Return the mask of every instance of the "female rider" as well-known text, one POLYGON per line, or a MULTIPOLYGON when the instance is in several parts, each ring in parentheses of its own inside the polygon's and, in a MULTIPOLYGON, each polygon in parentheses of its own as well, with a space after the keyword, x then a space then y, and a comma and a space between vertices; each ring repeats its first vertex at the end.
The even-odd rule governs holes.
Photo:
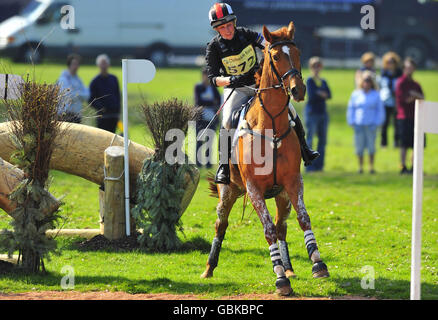
MULTIPOLYGON (((255 95, 255 82, 254 75, 259 67, 255 48, 264 49, 264 38, 261 34, 242 27, 236 27, 236 17, 230 5, 223 3, 215 3, 209 12, 210 25, 219 33, 207 44, 206 55, 207 73, 212 85, 219 87, 224 87, 224 96, 227 100, 223 108, 222 123, 219 139, 230 136, 223 132, 231 129, 231 119, 233 111, 237 109, 251 97, 255 95)), ((229 159, 231 155, 231 145, 227 143, 228 148, 221 148, 221 143, 219 143, 220 164, 216 174, 215 183, 230 184, 230 176, 229 159)), ((300 119, 296 115, 294 128, 300 141, 302 157, 306 166, 319 156, 318 152, 310 150, 306 143, 304 130, 300 119)))

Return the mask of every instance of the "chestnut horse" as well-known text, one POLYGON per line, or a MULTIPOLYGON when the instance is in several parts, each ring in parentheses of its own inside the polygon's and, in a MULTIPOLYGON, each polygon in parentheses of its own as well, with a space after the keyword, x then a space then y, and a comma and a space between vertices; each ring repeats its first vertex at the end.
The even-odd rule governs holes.
POLYGON ((312 271, 315 278, 329 276, 327 266, 322 262, 311 226, 310 219, 303 201, 303 183, 300 171, 301 157, 299 140, 295 132, 291 127, 288 113, 290 95, 296 101, 303 101, 306 90, 301 74, 300 53, 293 40, 295 29, 292 21, 288 26, 271 33, 264 25, 263 30, 264 39, 268 42, 264 50, 264 61, 259 86, 251 106, 245 117, 244 125, 239 127, 238 143, 232 148, 237 160, 237 166, 231 165, 231 181, 230 185, 220 184, 214 186, 220 198, 217 208, 218 219, 215 224, 216 234, 213 241, 205 272, 201 276, 202 278, 213 277, 213 269, 217 266, 219 254, 228 224, 228 216, 237 198, 246 192, 263 225, 265 237, 268 243, 274 271, 277 277, 276 282, 277 294, 288 295, 292 293, 289 277, 295 276, 290 260, 286 239, 287 221, 292 204, 297 214, 297 219, 301 228, 304 232, 304 240, 309 257, 313 263, 312 271), (270 143, 260 146, 262 155, 272 154, 271 158, 267 156, 264 164, 254 160, 255 138, 270 143), (265 202, 268 194, 275 197, 277 210, 274 224, 265 202), (271 165, 272 170, 266 174, 257 173, 267 163, 271 165))

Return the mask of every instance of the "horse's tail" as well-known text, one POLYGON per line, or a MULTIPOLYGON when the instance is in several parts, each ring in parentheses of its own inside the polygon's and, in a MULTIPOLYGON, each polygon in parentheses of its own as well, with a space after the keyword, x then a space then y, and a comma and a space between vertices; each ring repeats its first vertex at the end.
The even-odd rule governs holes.
POLYGON ((219 193, 217 187, 217 185, 214 180, 214 174, 210 172, 208 173, 207 174, 207 180, 209 183, 210 196, 212 197, 219 198, 219 193))
MULTIPOLYGON (((219 194, 218 190, 217 185, 214 180, 215 177, 213 173, 209 172, 208 174, 207 172, 207 178, 206 178, 209 183, 210 196, 212 197, 219 198, 219 194)), ((243 204, 241 221, 243 221, 246 207, 247 207, 248 203, 248 195, 246 192, 244 195, 243 204)))

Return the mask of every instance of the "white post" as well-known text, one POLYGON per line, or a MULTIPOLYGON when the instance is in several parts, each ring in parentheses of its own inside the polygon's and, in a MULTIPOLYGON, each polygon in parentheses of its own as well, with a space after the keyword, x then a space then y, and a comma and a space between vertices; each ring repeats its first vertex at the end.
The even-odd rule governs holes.
POLYGON ((422 219, 422 204, 423 182, 423 163, 424 141, 424 131, 423 127, 424 119, 424 114, 419 100, 416 100, 415 105, 416 111, 415 115, 414 134, 413 167, 413 203, 412 226, 411 265, 411 281, 410 300, 420 300, 421 284, 421 241, 422 219))
POLYGON ((128 90, 127 92, 128 74, 127 66, 128 60, 126 59, 122 59, 122 67, 123 89, 123 123, 124 145, 124 163, 125 185, 125 211, 126 235, 129 236, 130 234, 130 202, 129 167, 129 146, 128 123, 128 90))
POLYGON ((412 236, 411 259, 411 285, 410 296, 411 300, 419 300, 421 296, 421 243, 422 221, 423 168, 424 152, 424 133, 431 133, 438 134, 438 124, 435 119, 438 119, 438 103, 421 100, 415 100, 414 149, 413 154, 414 158, 413 169, 413 200, 412 223, 412 236))
POLYGON ((154 78, 156 71, 154 64, 151 61, 142 59, 122 59, 123 103, 123 121, 124 143, 124 163, 125 185, 125 207, 126 229, 126 235, 130 236, 130 190, 129 177, 130 179, 129 170, 129 145, 128 122, 128 98, 127 83, 146 83, 150 81, 154 78))

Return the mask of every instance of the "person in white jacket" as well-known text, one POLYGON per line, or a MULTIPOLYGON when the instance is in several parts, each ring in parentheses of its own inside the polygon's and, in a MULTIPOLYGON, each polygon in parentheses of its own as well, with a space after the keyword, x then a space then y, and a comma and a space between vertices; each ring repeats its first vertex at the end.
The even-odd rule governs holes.
POLYGON ((82 103, 89 100, 89 89, 83 85, 83 84, 77 73, 80 66, 80 56, 76 54, 70 54, 67 58, 67 69, 62 72, 57 82, 61 89, 63 97, 62 101, 63 105, 60 109, 60 119, 69 122, 80 123, 82 118, 82 103))

